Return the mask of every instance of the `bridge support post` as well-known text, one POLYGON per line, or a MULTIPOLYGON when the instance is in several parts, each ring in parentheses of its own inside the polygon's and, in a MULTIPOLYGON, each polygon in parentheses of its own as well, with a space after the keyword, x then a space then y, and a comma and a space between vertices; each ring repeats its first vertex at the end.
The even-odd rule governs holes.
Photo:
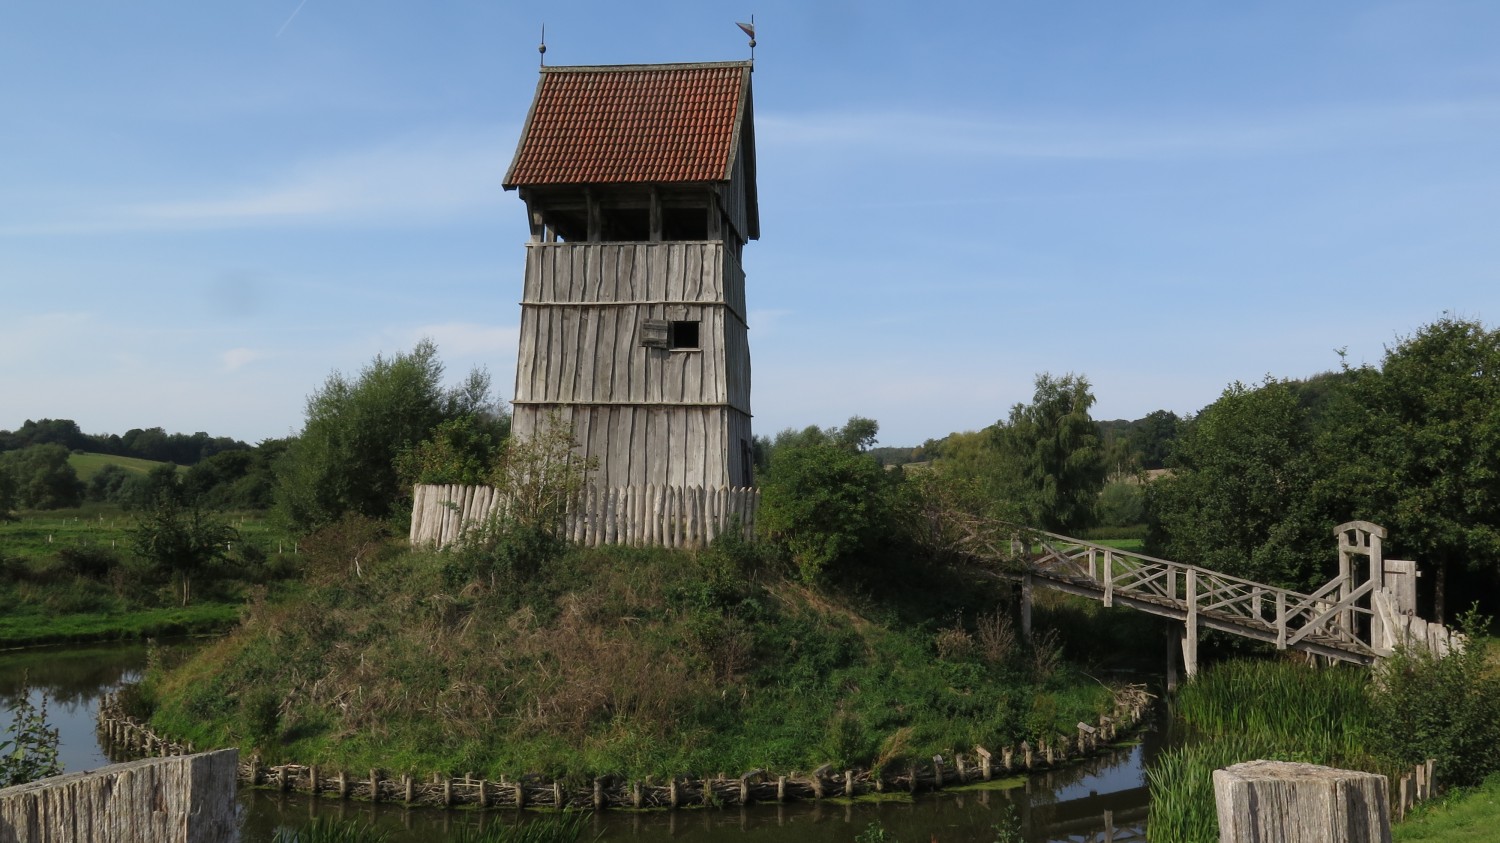
POLYGON ((1032 634, 1032 607, 1033 585, 1032 576, 1029 572, 1022 575, 1021 582, 1021 601, 1020 612, 1022 633, 1026 640, 1030 641, 1032 634))
POLYGON ((1179 677, 1178 664, 1181 641, 1176 632, 1175 625, 1169 624, 1166 637, 1167 645, 1166 685, 1168 693, 1174 693, 1179 688, 1179 677))
POLYGON ((1185 678, 1190 681, 1195 677, 1198 671, 1198 660, 1197 656, 1198 640, 1196 618, 1190 615, 1190 618, 1186 625, 1182 642, 1182 654, 1185 678))
POLYGON ((1197 580, 1196 569, 1191 568, 1187 570, 1186 585, 1186 613, 1184 635, 1182 642, 1182 654, 1186 679, 1190 681, 1196 676, 1198 665, 1197 653, 1198 637, 1197 580))

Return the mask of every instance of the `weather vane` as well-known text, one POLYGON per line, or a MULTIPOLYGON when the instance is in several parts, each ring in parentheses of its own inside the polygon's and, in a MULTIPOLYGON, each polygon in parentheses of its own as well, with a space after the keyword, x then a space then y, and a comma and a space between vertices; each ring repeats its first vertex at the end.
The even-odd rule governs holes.
POLYGON ((538 59, 541 66, 545 67, 545 54, 547 50, 545 42, 545 22, 541 26, 541 39, 538 49, 540 58, 538 59))
POLYGON ((749 23, 737 22, 736 24, 749 38, 749 45, 751 53, 750 60, 753 66, 754 58, 754 50, 756 46, 754 16, 752 13, 749 23))

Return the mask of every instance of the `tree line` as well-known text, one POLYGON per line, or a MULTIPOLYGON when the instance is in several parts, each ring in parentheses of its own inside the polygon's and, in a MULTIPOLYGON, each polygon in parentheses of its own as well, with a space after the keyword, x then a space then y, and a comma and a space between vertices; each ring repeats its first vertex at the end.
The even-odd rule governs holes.
POLYGON ((786 536, 810 529, 822 535, 798 551, 817 572, 855 563, 857 555, 892 547, 871 525, 880 518, 901 520, 900 487, 939 484, 951 500, 992 517, 1077 536, 1097 525, 1140 525, 1148 553, 1304 592, 1325 584, 1338 570, 1332 526, 1358 518, 1388 528, 1387 557, 1416 559, 1424 572, 1422 600, 1430 618, 1444 619, 1455 584, 1466 594, 1490 595, 1500 575, 1500 332, 1474 320, 1446 316, 1389 345, 1379 365, 1349 366, 1303 379, 1266 378, 1258 384, 1233 383, 1209 406, 1185 418, 1161 409, 1135 421, 1095 421, 1089 413, 1095 401, 1085 376, 1039 374, 1031 402, 1013 406, 1007 417, 980 431, 955 433, 913 449, 873 448, 878 424, 856 416, 843 428, 789 430, 757 440, 757 461, 767 498, 765 522, 786 536), (883 466, 905 466, 906 473, 875 470, 883 466), (878 537, 871 543, 856 540, 861 533, 878 537))
MULTIPOLYGON (((924 505, 912 495, 923 488, 995 517, 1074 535, 1097 524, 1144 524, 1148 552, 1276 585, 1304 589, 1327 582, 1336 562, 1331 526, 1354 518, 1389 527, 1388 555, 1415 558, 1430 574, 1425 597, 1441 617, 1453 576, 1463 585, 1492 585, 1500 567, 1500 333, 1476 321, 1448 316, 1394 342, 1378 365, 1349 366, 1301 380, 1268 378, 1257 384, 1232 383, 1214 403, 1185 418, 1163 409, 1133 421, 1095 421, 1091 386, 1084 375, 1038 375, 1033 397, 984 430, 956 433, 912 449, 876 449, 878 422, 856 416, 840 427, 791 429, 755 441, 757 476, 768 492, 766 522, 773 533, 798 538, 808 571, 836 570, 861 554, 899 548, 885 529, 924 505)), ((436 347, 424 340, 408 353, 377 357, 355 377, 335 372, 308 398, 306 422, 299 436, 211 454, 185 471, 179 481, 194 505, 210 508, 270 508, 294 533, 305 534, 352 517, 399 531, 414 482, 489 482, 506 447, 510 422, 491 395, 488 374, 476 369, 456 387, 445 387, 436 347)), ((48 479, 66 475, 67 438, 77 425, 44 421, 23 426, 25 446, 0 454, 0 503, 47 500, 48 479)), ((74 493, 99 499, 150 500, 152 485, 106 470, 74 493)))
POLYGON ((213 437, 205 432, 168 434, 160 427, 131 429, 124 434, 84 434, 76 422, 70 419, 28 419, 14 431, 0 430, 0 453, 46 444, 58 445, 69 451, 82 451, 190 466, 221 452, 236 450, 248 450, 251 446, 244 442, 227 437, 213 437))

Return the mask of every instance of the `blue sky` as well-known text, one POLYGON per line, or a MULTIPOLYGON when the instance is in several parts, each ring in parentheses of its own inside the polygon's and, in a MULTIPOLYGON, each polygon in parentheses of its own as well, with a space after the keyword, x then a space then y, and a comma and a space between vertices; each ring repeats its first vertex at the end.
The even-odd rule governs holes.
POLYGON ((511 397, 525 226, 520 200, 499 188, 536 83, 538 29, 546 22, 549 65, 744 59, 748 47, 733 22, 757 15, 755 87, 762 239, 746 248, 757 432, 840 423, 855 413, 880 420, 883 444, 906 445, 991 423, 1029 397, 1035 372, 1085 373, 1095 386, 1097 418, 1135 418, 1157 408, 1196 413, 1233 380, 1304 376, 1338 366, 1338 347, 1355 363, 1379 361, 1383 347, 1446 312, 1493 321, 1500 313, 1500 5, 1493 2, 1150 2, 819 3, 415 2, 317 0, 78 2, 0 4, 0 429, 37 417, 74 418, 89 433, 155 426, 256 440, 299 431, 306 397, 328 376, 433 337, 454 381, 476 364, 489 368, 501 399, 511 397))

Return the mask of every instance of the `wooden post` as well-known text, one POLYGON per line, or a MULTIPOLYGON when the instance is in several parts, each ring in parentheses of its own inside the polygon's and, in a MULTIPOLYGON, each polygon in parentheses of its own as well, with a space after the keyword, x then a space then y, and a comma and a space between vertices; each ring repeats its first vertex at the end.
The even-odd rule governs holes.
POLYGON ((1189 568, 1187 572, 1187 611, 1183 642, 1183 650, 1184 672, 1187 680, 1191 681, 1196 675, 1198 668, 1197 652, 1198 632, 1197 583, 1196 568, 1189 568))
POLYGON ((413 804, 415 795, 414 778, 410 773, 404 773, 401 778, 403 791, 403 800, 405 804, 409 806, 413 804))
MULTIPOLYGON (((1104 555, 1103 582, 1104 593, 1102 602, 1104 607, 1112 607, 1113 603, 1114 582, 1113 577, 1113 551, 1106 551, 1104 555)), ((1091 550, 1091 557, 1095 551, 1091 550)), ((1093 567, 1091 558, 1091 568, 1093 567)))
POLYGON ((777 784, 777 802, 782 803, 786 801, 786 787, 787 777, 783 775, 778 777, 777 784))
POLYGON ((561 811, 565 806, 565 801, 562 788, 560 781, 555 780, 553 786, 553 797, 554 807, 561 811))
POLYGON ((238 751, 232 749, 193 755, 143 759, 45 779, 0 790, 0 837, 6 840, 54 841, 107 840, 116 843, 192 843, 238 839, 236 813, 238 751))
POLYGON ((643 795, 641 783, 638 781, 633 781, 631 787, 631 797, 632 807, 636 809, 642 808, 643 804, 643 795))
POLYGON ((349 791, 347 778, 347 774, 344 770, 340 769, 337 783, 339 800, 347 799, 349 795, 349 791))
POLYGON ((370 778, 371 802, 379 802, 379 779, 377 770, 371 769, 369 773, 370 778))
POLYGON ((1021 623, 1023 636, 1029 641, 1032 634, 1032 592, 1033 588, 1032 575, 1029 571, 1021 576, 1021 623))
POLYGON ((1254 841, 1371 841, 1387 843, 1391 840, 1386 779, 1380 775, 1307 764, 1273 761, 1251 761, 1214 771, 1213 780, 1220 831, 1219 843, 1250 843, 1254 841))
POLYGON ((313 796, 319 795, 319 771, 316 765, 309 766, 309 793, 313 796))
POLYGON ((524 809, 526 804, 524 787, 521 782, 517 782, 514 787, 515 793, 516 806, 517 810, 524 809))
POLYGON ((1011 772, 1013 768, 1014 752, 1013 747, 1007 746, 1002 749, 1002 767, 1007 773, 1011 772))
POLYGON ((941 755, 933 755, 934 775, 934 789, 941 789, 944 785, 944 767, 943 760, 941 755))
POLYGON ((846 770, 844 776, 844 791, 843 796, 850 797, 854 796, 854 775, 852 770, 846 770))
POLYGON ((669 782, 668 790, 669 800, 669 807, 675 811, 679 806, 679 795, 677 782, 675 775, 669 782))
POLYGON ((988 781, 992 780, 992 756, 990 752, 982 746, 976 746, 975 751, 980 759, 981 773, 983 780, 988 781))

